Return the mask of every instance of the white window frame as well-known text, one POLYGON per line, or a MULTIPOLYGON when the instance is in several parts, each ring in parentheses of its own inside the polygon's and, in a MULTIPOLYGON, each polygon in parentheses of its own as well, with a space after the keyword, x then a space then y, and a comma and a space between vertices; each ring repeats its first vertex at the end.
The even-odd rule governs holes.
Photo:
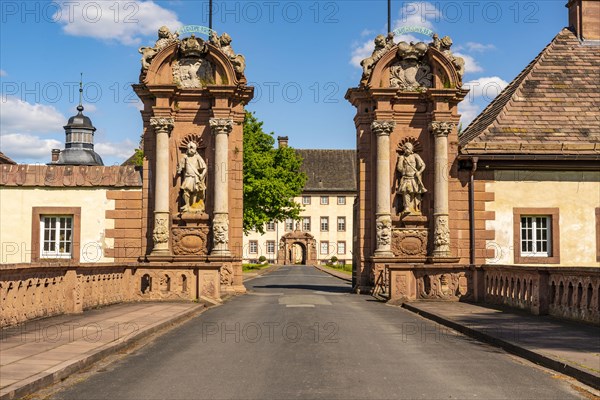
POLYGON ((275 231, 275 222, 273 221, 271 221, 266 223, 266 231, 275 231))
POLYGON ((340 232, 345 232, 346 230, 346 217, 344 216, 341 216, 337 217, 337 231, 340 232), (340 229, 340 221, 344 221, 342 222, 343 226, 343 229, 340 229))
POLYGON ((346 205, 346 197, 344 196, 338 196, 337 199, 337 204, 340 205, 346 205))
POLYGON ((310 232, 311 230, 311 217, 302 217, 302 230, 305 232, 310 232), (308 229, 307 227, 308 225, 308 229))
POLYGON ((73 257, 74 217, 73 215, 40 215, 40 258, 48 258, 69 259, 73 257), (45 250, 47 244, 54 244, 55 251, 45 250), (69 251, 60 251, 61 243, 68 247, 69 251), (54 228, 46 226, 51 222, 52 219, 56 219, 54 228), (69 239, 61 240, 61 234, 62 232, 66 237, 68 232, 69 239), (49 238, 45 239, 45 232, 49 232, 49 238), (66 225, 68 219, 70 222, 70 227, 66 225), (65 226, 62 226, 63 222, 65 226), (52 238, 52 232, 54 237, 52 238))
POLYGON ((543 215, 521 215, 520 224, 520 239, 521 257, 552 257, 552 220, 551 216, 543 215), (545 244, 546 250, 542 250, 545 244), (524 227, 524 219, 526 223, 524 227))
POLYGON ((275 241, 268 241, 267 240, 266 245, 267 254, 275 254, 275 241))
POLYGON ((305 205, 310 205, 311 203, 311 197, 309 196, 302 196, 302 204, 305 205))
POLYGON ((328 232, 329 230, 329 217, 320 217, 320 231, 323 232, 328 232))
POLYGON ((345 255, 346 253, 346 242, 344 241, 338 241, 337 246, 337 254, 340 255, 345 255))
POLYGON ((323 255, 329 255, 329 242, 327 241, 321 241, 320 244, 320 254, 323 255))
POLYGON ((250 240, 252 241, 249 241, 249 254, 258 254, 258 241, 254 240, 250 240))
POLYGON ((320 196, 320 204, 323 205, 329 205, 329 196, 320 196))
POLYGON ((285 221, 285 231, 293 231, 294 225, 294 220, 291 218, 287 218, 285 221))

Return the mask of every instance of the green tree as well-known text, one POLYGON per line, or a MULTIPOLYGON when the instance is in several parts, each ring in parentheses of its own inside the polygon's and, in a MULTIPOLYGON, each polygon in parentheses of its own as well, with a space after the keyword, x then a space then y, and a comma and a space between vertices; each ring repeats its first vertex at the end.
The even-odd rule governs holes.
POLYGON ((283 221, 288 218, 298 220, 302 206, 294 201, 294 197, 302 193, 307 177, 300 169, 303 160, 292 148, 288 147, 275 149, 273 133, 266 134, 262 128, 263 123, 259 121, 252 113, 246 112, 243 129, 243 144, 244 148, 243 167, 243 195, 244 201, 243 228, 246 233, 250 230, 256 230, 264 234, 264 224, 270 221, 283 221))

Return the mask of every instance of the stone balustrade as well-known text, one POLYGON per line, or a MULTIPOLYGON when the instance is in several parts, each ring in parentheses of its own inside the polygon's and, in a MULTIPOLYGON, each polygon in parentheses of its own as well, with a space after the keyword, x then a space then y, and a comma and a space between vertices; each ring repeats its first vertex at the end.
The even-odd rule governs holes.
POLYGON ((220 298, 220 286, 227 276, 223 271, 219 271, 219 266, 211 264, 185 263, 178 264, 164 263, 155 263, 151 264, 135 263, 122 265, 104 264, 34 263, 30 264, 12 264, 0 265, 0 328, 15 325, 37 318, 73 313, 79 313, 85 310, 117 303, 135 301, 176 300, 193 300, 203 297, 217 302, 220 298))
POLYGON ((537 315, 543 315, 547 314, 563 318, 594 323, 600 323, 600 268, 568 267, 539 267, 486 265, 482 267, 484 274, 484 302, 492 304, 504 305, 525 310, 537 315))

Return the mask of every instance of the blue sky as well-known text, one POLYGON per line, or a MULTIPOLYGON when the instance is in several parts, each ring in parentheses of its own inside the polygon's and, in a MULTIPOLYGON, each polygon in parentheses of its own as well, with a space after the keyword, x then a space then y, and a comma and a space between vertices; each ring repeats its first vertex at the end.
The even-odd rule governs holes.
MULTIPOLYGON (((153 45, 158 27, 165 24, 174 29, 182 25, 208 25, 207 1, 78 1, 64 2, 3 0, 0 4, 0 150, 18 162, 45 163, 49 161, 51 148, 64 148, 64 123, 76 111, 79 74, 83 71, 85 88, 84 107, 96 127, 96 148, 107 165, 123 162, 138 144, 142 126, 136 98, 130 83, 137 82, 140 68, 139 46, 153 45)), ((255 98, 247 108, 264 121, 265 130, 289 136, 291 146, 298 148, 329 148, 350 149, 355 147, 354 109, 344 98, 347 89, 358 85, 361 73, 359 60, 371 54, 373 37, 386 31, 387 2, 377 0, 309 1, 215 1, 213 29, 232 35, 234 51, 246 55, 246 77, 256 87, 255 98)), ((567 23, 566 0, 520 1, 448 1, 412 2, 392 0, 393 28, 407 25, 428 27, 441 35, 450 35, 454 42, 453 50, 467 59, 467 71, 464 80, 474 91, 460 107, 465 124, 473 119, 498 92, 520 72, 567 23)), ((415 34, 412 40, 428 41, 428 37, 415 34)))

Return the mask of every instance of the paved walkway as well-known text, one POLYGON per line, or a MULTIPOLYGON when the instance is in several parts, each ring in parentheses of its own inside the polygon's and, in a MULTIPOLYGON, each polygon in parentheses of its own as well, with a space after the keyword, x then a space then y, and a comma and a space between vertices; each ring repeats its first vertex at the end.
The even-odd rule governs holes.
POLYGON ((405 304, 405 308, 465 334, 501 347, 508 351, 549 368, 574 377, 595 388, 600 390, 600 327, 569 322, 546 316, 535 316, 527 314, 510 312, 495 308, 465 303, 449 302, 422 301, 405 304))
POLYGON ((32 321, 20 326, 0 330, 0 400, 18 398, 59 380, 78 370, 95 362, 168 325, 200 312, 205 307, 195 303, 134 303, 115 305, 75 315, 65 315, 32 321))

